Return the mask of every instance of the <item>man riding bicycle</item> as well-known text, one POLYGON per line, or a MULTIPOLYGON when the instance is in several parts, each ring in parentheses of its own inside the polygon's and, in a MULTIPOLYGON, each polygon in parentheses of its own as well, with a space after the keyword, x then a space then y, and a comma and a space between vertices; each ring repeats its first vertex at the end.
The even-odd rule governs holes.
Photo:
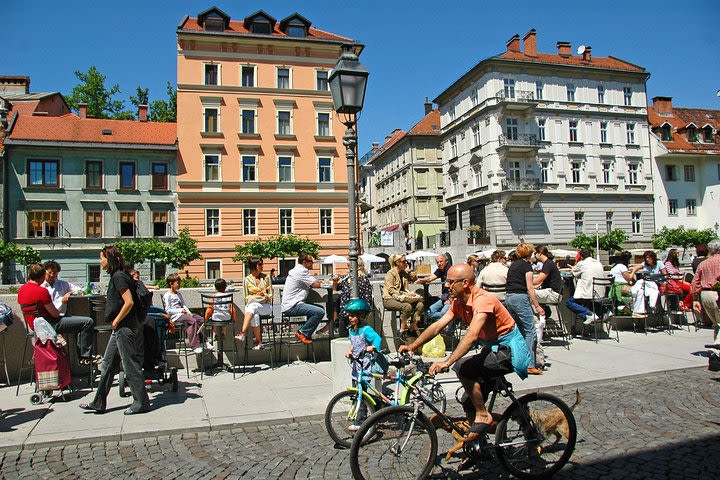
POLYGON ((399 354, 406 351, 411 353, 436 336, 456 318, 462 319, 469 328, 457 347, 446 361, 434 363, 429 370, 432 375, 452 366, 472 403, 475 411, 474 422, 464 441, 472 441, 484 435, 493 423, 493 419, 486 409, 485 400, 493 385, 492 379, 514 371, 523 379, 527 377, 527 371, 531 358, 524 339, 510 314, 496 297, 489 294, 475 284, 475 275, 472 267, 466 264, 458 264, 451 267, 448 272, 445 284, 448 288, 452 303, 450 309, 438 320, 431 324, 411 345, 403 345, 398 350, 399 354), (480 342, 483 348, 477 355, 464 357, 476 342, 480 342))

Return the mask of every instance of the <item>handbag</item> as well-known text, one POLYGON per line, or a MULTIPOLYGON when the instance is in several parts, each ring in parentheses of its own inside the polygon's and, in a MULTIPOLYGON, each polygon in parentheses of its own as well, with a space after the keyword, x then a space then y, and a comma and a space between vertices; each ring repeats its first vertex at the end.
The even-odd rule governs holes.
POLYGON ((421 352, 422 356, 436 358, 444 358, 446 353, 446 348, 445 343, 441 335, 436 335, 435 337, 423 345, 421 352))

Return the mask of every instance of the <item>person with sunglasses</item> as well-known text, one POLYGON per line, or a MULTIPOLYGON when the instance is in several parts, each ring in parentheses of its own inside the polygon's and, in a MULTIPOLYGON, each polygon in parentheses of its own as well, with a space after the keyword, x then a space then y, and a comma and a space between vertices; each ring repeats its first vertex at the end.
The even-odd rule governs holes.
POLYGON ((383 290, 383 305, 385 310, 400 311, 400 339, 406 342, 408 329, 416 338, 419 334, 417 325, 424 310, 423 297, 409 290, 409 284, 417 280, 416 273, 408 269, 407 261, 404 254, 395 254, 390 256, 389 261, 392 267, 386 275, 383 290), (412 320, 408 326, 408 321, 412 315, 412 320))
POLYGON ((303 324, 295 335, 304 344, 312 344, 312 336, 325 315, 325 311, 322 307, 304 302, 311 288, 317 288, 321 287, 321 281, 310 274, 315 260, 312 254, 301 253, 298 257, 298 264, 288 272, 282 296, 281 307, 282 314, 286 316, 293 316, 306 317, 307 321, 303 324))

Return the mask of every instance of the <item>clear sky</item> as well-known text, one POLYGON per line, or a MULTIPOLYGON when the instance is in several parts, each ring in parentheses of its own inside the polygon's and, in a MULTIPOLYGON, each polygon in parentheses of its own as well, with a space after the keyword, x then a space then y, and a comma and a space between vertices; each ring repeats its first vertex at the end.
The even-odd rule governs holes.
MULTIPOLYGON (((238 20, 261 8, 279 20, 296 11, 310 20, 315 27, 362 41, 367 46, 360 60, 370 69, 370 82, 359 130, 361 155, 395 128, 407 129, 422 117, 425 97, 432 99, 480 60, 504 51, 506 41, 516 32, 522 36, 531 28, 537 29, 539 52, 556 52, 556 41, 571 41, 574 50, 581 44, 593 46, 593 56, 615 56, 642 66, 649 70, 648 98, 657 95, 673 96, 674 105, 720 109, 720 34, 720 2, 688 3, 664 0, 624 2, 536 1, 517 0, 512 2, 415 0, 313 1, 217 1, 213 3, 238 20)), ((31 75, 31 90, 69 92, 76 81, 73 72, 95 66, 108 77, 108 84, 119 83, 124 99, 139 85, 149 88, 151 99, 165 96, 165 82, 176 80, 176 26, 185 13, 193 16, 212 5, 214 0, 126 0, 121 2, 76 0, 61 2, 42 0, 5 0, 0 8, 1 75, 31 75)))

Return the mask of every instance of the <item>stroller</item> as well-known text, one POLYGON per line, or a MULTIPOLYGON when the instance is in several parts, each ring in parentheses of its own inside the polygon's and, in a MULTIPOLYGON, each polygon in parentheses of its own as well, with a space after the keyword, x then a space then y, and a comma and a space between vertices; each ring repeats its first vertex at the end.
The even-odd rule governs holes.
MULTIPOLYGON (((171 392, 178 392, 178 372, 176 366, 168 369, 166 355, 166 340, 168 332, 172 327, 168 314, 161 307, 151 306, 148 312, 136 338, 136 349, 143 372, 146 386, 155 383, 159 385, 171 384, 171 392)), ((130 394, 124 372, 120 371, 118 379, 120 397, 128 397, 130 394)))

